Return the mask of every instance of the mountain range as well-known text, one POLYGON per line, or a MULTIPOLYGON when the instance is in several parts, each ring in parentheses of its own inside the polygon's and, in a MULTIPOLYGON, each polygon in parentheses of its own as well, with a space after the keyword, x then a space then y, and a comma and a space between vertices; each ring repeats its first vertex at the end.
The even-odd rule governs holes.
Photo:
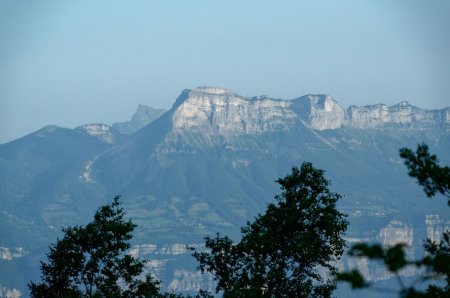
MULTIPOLYGON (((26 282, 39 279, 39 260, 43 258, 49 244, 54 243, 62 227, 85 223, 91 219, 95 209, 111 200, 114 195, 121 194, 127 214, 138 224, 132 253, 148 259, 149 268, 163 281, 163 287, 183 291, 195 290, 200 287, 213 288, 211 276, 203 276, 197 272, 185 244, 201 247, 203 237, 220 232, 237 239, 242 225, 262 211, 279 191, 275 180, 288 174, 292 166, 298 166, 304 161, 311 161, 316 167, 324 169, 332 183, 330 188, 344 195, 339 207, 349 215, 351 224, 346 236, 349 241, 376 240, 389 244, 401 241, 419 248, 426 237, 436 237, 449 223, 448 213, 439 198, 428 200, 413 180, 408 177, 398 153, 400 147, 414 148, 424 141, 444 164, 450 164, 450 109, 428 110, 415 107, 404 101, 392 106, 380 105, 343 107, 329 95, 307 95, 290 100, 271 98, 267 96, 243 97, 227 89, 210 87, 183 90, 170 110, 164 111, 140 105, 130 121, 109 126, 105 124, 87 124, 71 129, 54 126, 47 126, 22 138, 0 145, 0 294, 15 290, 26 292, 26 282)), ((382 273, 372 279, 384 278, 382 273)))

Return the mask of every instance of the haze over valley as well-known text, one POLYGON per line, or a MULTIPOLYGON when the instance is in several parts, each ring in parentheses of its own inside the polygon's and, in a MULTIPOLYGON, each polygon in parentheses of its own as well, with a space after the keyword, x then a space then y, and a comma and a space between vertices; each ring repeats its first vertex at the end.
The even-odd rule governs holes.
MULTIPOLYGON (((398 150, 426 144, 442 166, 450 166, 450 3, 444 0, 346 1, 194 0, 185 1, 43 0, 0 1, 0 297, 28 297, 34 293, 26 284, 44 280, 41 266, 57 243, 63 242, 67 228, 88 225, 100 207, 107 206, 118 195, 127 217, 136 224, 127 253, 145 262, 145 271, 135 274, 141 278, 148 273, 161 282, 161 290, 195 296, 200 289, 214 292, 218 283, 213 274, 202 274, 189 246, 204 256, 209 252, 205 236, 226 235, 237 244, 242 238, 241 227, 255 221, 283 196, 286 189, 276 183, 306 163, 310 172, 327 187, 321 189, 342 195, 326 210, 349 216, 341 221, 325 212, 299 212, 295 203, 291 209, 277 209, 277 215, 296 211, 292 217, 302 224, 325 218, 336 219, 334 237, 323 236, 314 228, 301 228, 281 216, 283 222, 301 235, 294 249, 279 238, 261 239, 279 246, 272 250, 277 261, 281 251, 310 254, 312 260, 331 255, 306 245, 335 239, 333 253, 343 253, 342 244, 380 243, 385 249, 404 243, 407 258, 423 259, 426 238, 438 242, 450 227, 450 217, 443 193, 428 199, 422 188, 411 176, 398 150)), ((341 272, 358 269, 366 280, 383 289, 396 288, 390 297, 396 297, 401 287, 386 268, 365 258, 352 258, 344 253, 342 258, 317 275, 329 277, 334 265, 341 272)), ((241 290, 278 296, 299 293, 284 289, 265 293, 268 284, 294 285, 295 290, 309 290, 299 280, 279 283, 262 281, 257 273, 257 284, 229 282, 241 290)), ((77 246, 79 258, 91 260, 85 246, 89 237, 102 246, 109 234, 102 229, 102 233, 70 239, 69 250, 77 246)), ((354 291, 346 284, 339 282, 336 297, 379 297, 375 290, 354 291)), ((417 265, 399 270, 405 285, 418 279, 417 265)), ((269 233, 297 241, 278 221, 268 221, 279 229, 269 233)), ((434 179, 424 175, 425 183, 439 181, 449 192, 445 167, 434 179)), ((102 287, 83 284, 78 295, 88 296, 102 287)), ((110 283, 120 294, 128 288, 116 280, 110 283)), ((291 275, 292 268, 282 267, 282 273, 270 276, 291 275)), ((228 272, 245 274, 251 272, 234 267, 228 272)), ((63 264, 84 264, 63 258, 63 264)), ((305 262, 292 263, 305 271, 305 262)), ((141 281, 135 280, 131 290, 135 291, 141 281)))
MULTIPOLYGON (((350 226, 346 236, 349 243, 375 239, 387 245, 400 242, 419 248, 426 237, 436 238, 449 224, 450 219, 438 199, 427 200, 418 186, 407 175, 398 153, 400 147, 414 148, 423 141, 447 164, 450 145, 450 108, 432 110, 422 109, 403 102, 390 106, 380 104, 358 107, 343 107, 329 95, 305 95, 289 100, 272 98, 268 96, 243 97, 230 90, 217 87, 199 87, 182 91, 170 110, 163 112, 140 104, 131 120, 110 126, 98 123, 82 125, 74 129, 52 126, 46 126, 29 135, 0 146, 1 216, 2 278, 0 283, 4 289, 26 292, 24 286, 29 280, 38 279, 38 265, 47 247, 61 233, 60 228, 84 223, 100 205, 107 203, 114 195, 121 194, 127 213, 138 225, 131 253, 149 260, 149 268, 163 283, 163 287, 177 291, 195 291, 200 288, 215 290, 211 276, 201 274, 195 270, 195 263, 185 245, 202 248, 203 237, 219 232, 239 239, 240 226, 261 212, 279 191, 274 181, 305 161, 311 161, 317 167, 325 170, 333 190, 344 195, 339 208, 349 216, 350 226)), ((375 281, 389 278, 386 272, 376 270, 368 275, 375 281)), ((344 259, 342 266, 355 266, 344 259)), ((368 272, 367 264, 356 264, 368 272)))

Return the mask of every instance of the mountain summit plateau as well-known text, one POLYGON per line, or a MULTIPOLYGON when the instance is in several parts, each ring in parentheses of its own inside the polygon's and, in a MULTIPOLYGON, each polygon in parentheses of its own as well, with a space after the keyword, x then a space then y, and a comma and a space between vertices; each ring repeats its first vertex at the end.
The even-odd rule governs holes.
POLYGON ((290 100, 270 98, 266 96, 244 97, 237 94, 228 89, 213 87, 199 87, 191 90, 184 90, 177 100, 172 109, 172 121, 174 129, 187 130, 200 130, 204 133, 216 132, 223 135, 247 134, 286 130, 293 126, 299 120, 309 127, 317 130, 334 129, 346 127, 365 129, 414 128, 418 129, 434 125, 445 128, 449 128, 450 120, 450 108, 439 110, 426 110, 411 105, 405 101, 392 106, 382 104, 362 106, 351 106, 345 109, 329 95, 307 95, 290 100))

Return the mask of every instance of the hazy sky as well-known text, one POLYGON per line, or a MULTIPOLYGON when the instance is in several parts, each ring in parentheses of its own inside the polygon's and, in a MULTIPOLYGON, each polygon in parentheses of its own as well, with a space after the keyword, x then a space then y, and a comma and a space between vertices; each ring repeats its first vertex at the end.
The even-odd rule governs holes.
POLYGON ((378 0, 333 1, 235 0, 171 0, 89 1, 0 0, 0 143, 15 139, 49 124, 73 128, 84 123, 101 122, 109 124, 130 119, 139 103, 169 109, 182 89, 205 85, 225 87, 245 96, 266 95, 274 97, 293 98, 309 93, 326 93, 331 95, 343 106, 379 103, 394 104, 404 99, 422 108, 441 108, 450 106, 450 1, 378 0))

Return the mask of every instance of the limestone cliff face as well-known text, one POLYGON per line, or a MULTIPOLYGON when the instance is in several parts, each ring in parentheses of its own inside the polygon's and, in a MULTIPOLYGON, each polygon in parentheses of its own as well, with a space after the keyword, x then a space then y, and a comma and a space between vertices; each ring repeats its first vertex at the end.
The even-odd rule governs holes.
POLYGON ((186 244, 176 243, 162 245, 148 244, 134 245, 129 251, 131 256, 145 260, 146 266, 146 271, 151 273, 159 279, 166 275, 165 282, 161 285, 164 290, 179 292, 196 292, 202 289, 212 292, 215 290, 216 284, 211 274, 207 273, 204 274, 195 269, 196 264, 191 256, 192 251, 186 247, 188 246, 202 252, 205 248, 203 243, 186 244), (185 266, 191 262, 191 266, 185 266))
POLYGON ((450 221, 446 221, 440 218, 439 215, 435 214, 428 214, 430 215, 426 215, 425 224, 426 222, 427 230, 427 238, 436 243, 440 243, 444 231, 446 230, 450 230, 450 221))
POLYGON ((290 108, 290 102, 285 100, 276 100, 263 96, 251 98, 246 98, 238 95, 227 89, 211 87, 201 87, 191 90, 185 90, 182 95, 175 105, 175 109, 172 119, 174 129, 180 131, 184 130, 199 131, 205 134, 217 134, 223 136, 230 136, 236 134, 256 134, 269 131, 287 130, 294 122, 296 115, 290 108))
POLYGON ((298 117, 302 119, 309 127, 319 130, 330 129, 335 129, 345 125, 346 117, 346 112, 330 95, 307 95, 292 101, 292 107, 297 113, 298 117))
POLYGON ((0 297, 13 298, 18 298, 23 297, 23 295, 22 291, 19 290, 14 288, 13 289, 9 289, 1 284, 0 285, 0 297))
POLYGON ((228 136, 243 134, 257 134, 265 132, 288 130, 298 122, 316 130, 335 129, 343 127, 349 127, 361 129, 389 129, 394 128, 421 129, 436 125, 448 129, 450 128, 450 108, 439 110, 425 110, 411 105, 405 101, 392 106, 381 104, 343 108, 330 95, 307 95, 292 100, 278 99, 261 96, 249 98, 238 95, 227 89, 212 87, 200 87, 192 90, 184 90, 172 109, 172 120, 173 128, 178 131, 188 130, 202 132, 202 134, 228 136))
POLYGON ((348 108, 348 116, 346 121, 349 126, 360 128, 381 128, 388 125, 401 125, 412 128, 424 128, 434 124, 440 124, 444 125, 450 121, 440 116, 447 110, 426 110, 410 105, 408 102, 404 101, 400 103, 392 106, 387 106, 383 104, 359 107, 352 106, 348 108))
POLYGON ((199 271, 195 271, 183 269, 178 269, 174 271, 173 279, 168 286, 168 290, 176 292, 190 292, 202 290, 206 290, 210 292, 215 292, 216 283, 213 278, 212 274, 204 274, 199 271))
POLYGON ((319 130, 330 129, 334 129, 342 127, 349 127, 361 129, 389 129, 393 128, 420 129, 424 129, 434 125, 440 126, 446 129, 450 128, 450 108, 439 110, 425 110, 411 105, 406 101, 404 101, 392 106, 381 104, 362 106, 351 106, 346 109, 342 108, 332 97, 324 95, 307 95, 294 101, 294 105, 297 109, 299 117, 303 119, 311 128, 319 130))
MULTIPOLYGON (((391 220, 385 227, 380 229, 375 241, 382 244, 385 247, 392 247, 398 244, 402 244, 406 246, 405 251, 408 259, 414 259, 415 249, 413 245, 414 233, 412 225, 396 220, 391 220)), ((342 268, 349 270, 358 269, 367 280, 375 281, 380 280, 386 280, 392 278, 394 275, 387 270, 385 266, 380 266, 380 263, 370 260, 365 257, 349 257, 348 255, 344 255, 342 262, 342 268)), ((399 273, 403 276, 413 276, 418 274, 420 272, 414 267, 405 267, 399 273)), ((352 243, 369 242, 371 241, 367 239, 347 239, 349 246, 351 247, 352 243)))
POLYGON ((7 247, 0 246, 0 260, 5 260, 9 261, 15 258, 21 258, 27 254, 29 253, 23 249, 25 248, 19 247, 15 247, 11 249, 7 247))
POLYGON ((115 143, 116 139, 116 137, 110 126, 100 123, 97 123, 93 124, 88 124, 77 127, 76 129, 83 131, 89 135, 93 137, 97 138, 103 142, 110 144, 111 144, 115 143))
POLYGON ((389 247, 393 246, 397 244, 404 244, 410 247, 413 243, 413 229, 411 225, 408 225, 399 221, 391 221, 387 226, 381 229, 378 235, 378 240, 384 245, 389 247))

